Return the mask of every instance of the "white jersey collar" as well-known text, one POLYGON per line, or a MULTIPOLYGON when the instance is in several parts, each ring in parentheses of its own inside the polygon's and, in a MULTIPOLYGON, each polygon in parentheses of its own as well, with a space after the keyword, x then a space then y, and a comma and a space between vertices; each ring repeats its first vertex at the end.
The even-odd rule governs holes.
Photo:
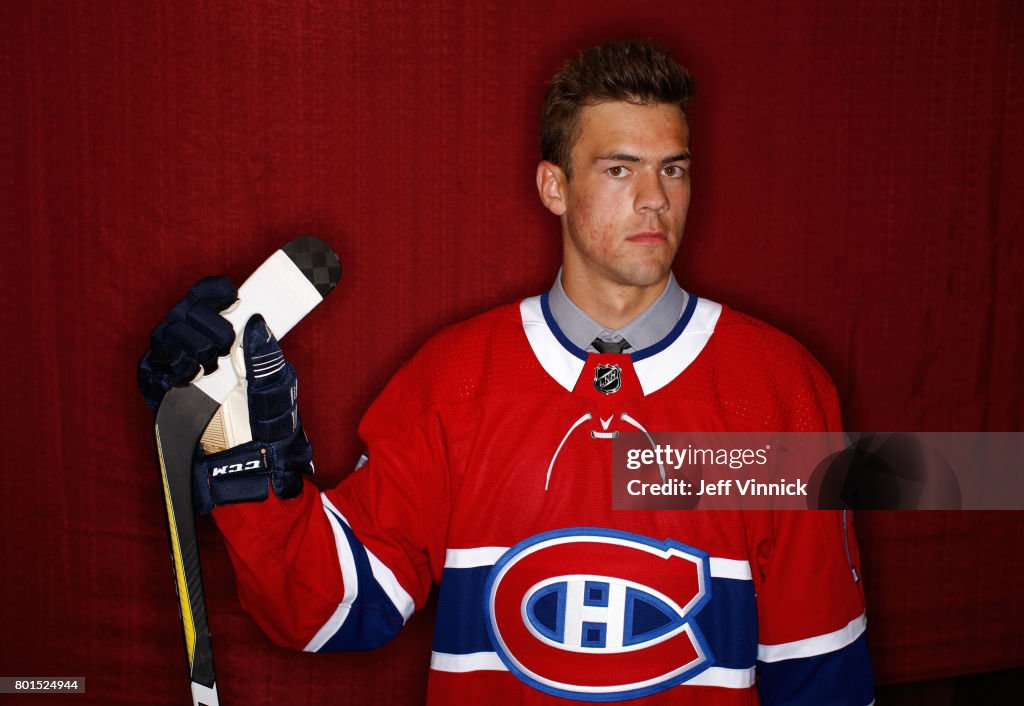
MULTIPOLYGON (((691 295, 688 299, 687 305, 675 327, 658 343, 629 354, 644 394, 649 395, 672 381, 695 360, 710 339, 722 309, 720 304, 691 295)), ((548 374, 565 389, 572 392, 589 354, 571 342, 559 328, 550 311, 546 294, 525 299, 520 304, 523 327, 536 358, 548 374)))

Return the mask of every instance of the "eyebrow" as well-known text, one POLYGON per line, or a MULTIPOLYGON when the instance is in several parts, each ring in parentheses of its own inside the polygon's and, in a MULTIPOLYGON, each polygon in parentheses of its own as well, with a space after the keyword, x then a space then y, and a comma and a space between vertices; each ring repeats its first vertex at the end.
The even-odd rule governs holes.
MULTIPOLYGON (((605 155, 598 156, 595 161, 600 161, 604 160, 613 161, 621 161, 633 163, 645 163, 644 159, 638 156, 627 153, 622 153, 616 152, 605 155)), ((675 162, 684 161, 692 161, 692 157, 689 151, 681 153, 664 158, 659 162, 664 165, 675 162)))

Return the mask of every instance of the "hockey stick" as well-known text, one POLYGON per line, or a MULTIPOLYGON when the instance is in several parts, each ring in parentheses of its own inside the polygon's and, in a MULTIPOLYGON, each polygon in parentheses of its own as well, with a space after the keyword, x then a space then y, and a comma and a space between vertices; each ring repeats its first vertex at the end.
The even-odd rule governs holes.
MULTIPOLYGON (((172 558, 190 677, 193 706, 219 706, 210 638, 202 583, 192 499, 192 459, 197 444, 204 430, 239 379, 230 359, 221 357, 217 370, 196 380, 189 387, 169 389, 158 410, 155 423, 156 448, 163 485, 172 558)), ((303 236, 290 242, 265 261, 238 290, 238 301, 222 314, 234 326, 238 346, 241 331, 252 314, 262 314, 272 332, 280 339, 336 286, 341 274, 341 263, 329 246, 313 236, 303 236)))

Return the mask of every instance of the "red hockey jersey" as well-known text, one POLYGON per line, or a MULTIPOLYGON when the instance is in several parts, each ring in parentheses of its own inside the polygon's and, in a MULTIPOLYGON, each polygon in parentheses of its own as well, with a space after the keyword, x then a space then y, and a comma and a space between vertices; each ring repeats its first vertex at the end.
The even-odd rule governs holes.
POLYGON ((566 339, 551 316, 545 295, 503 307, 440 332, 398 372, 369 410, 360 427, 369 460, 336 488, 320 493, 310 483, 296 500, 221 507, 213 512, 234 561, 242 604, 275 642, 311 651, 365 649, 389 640, 439 583, 439 601, 427 699, 429 703, 546 704, 571 700, 718 705, 799 704, 864 706, 873 700, 857 547, 845 512, 617 511, 612 508, 611 441, 616 431, 837 431, 840 423, 834 387, 813 358, 791 338, 726 307, 692 296, 676 327, 658 344, 631 354, 588 354, 566 339), (603 388, 595 369, 602 363, 620 367, 616 390, 603 388))

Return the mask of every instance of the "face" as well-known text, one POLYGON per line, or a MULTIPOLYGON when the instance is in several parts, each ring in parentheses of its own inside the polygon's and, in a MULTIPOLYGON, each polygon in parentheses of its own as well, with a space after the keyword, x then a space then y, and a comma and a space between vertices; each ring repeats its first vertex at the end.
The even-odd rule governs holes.
POLYGON ((640 105, 615 101, 585 107, 582 112, 580 135, 571 153, 573 171, 570 179, 557 166, 543 161, 538 170, 538 186, 546 206, 562 219, 565 276, 596 285, 609 284, 639 287, 659 285, 665 282, 683 233, 690 196, 689 129, 678 106, 663 104, 640 105))

